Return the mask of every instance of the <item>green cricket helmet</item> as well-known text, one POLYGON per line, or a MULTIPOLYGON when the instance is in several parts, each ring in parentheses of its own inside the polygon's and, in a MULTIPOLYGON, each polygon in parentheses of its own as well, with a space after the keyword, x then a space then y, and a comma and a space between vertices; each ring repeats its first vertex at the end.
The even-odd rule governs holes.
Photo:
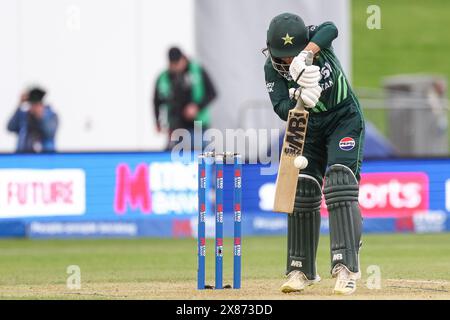
POLYGON ((297 15, 289 13, 283 13, 276 16, 271 20, 267 33, 267 46, 274 69, 279 72, 282 76, 288 80, 292 80, 289 73, 289 64, 283 62, 280 58, 292 57, 296 56, 305 48, 309 41, 309 32, 302 18, 297 15))

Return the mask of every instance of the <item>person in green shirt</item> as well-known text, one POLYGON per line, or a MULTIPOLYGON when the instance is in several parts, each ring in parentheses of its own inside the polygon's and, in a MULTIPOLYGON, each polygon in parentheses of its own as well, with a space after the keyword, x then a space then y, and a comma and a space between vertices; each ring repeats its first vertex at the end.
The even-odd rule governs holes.
POLYGON ((352 294, 356 289, 356 282, 361 276, 359 264, 359 249, 361 245, 362 221, 358 198, 364 136, 364 121, 360 106, 340 63, 333 50, 332 41, 338 37, 338 30, 331 21, 319 25, 306 26, 302 18, 294 14, 284 13, 272 18, 267 33, 267 58, 264 66, 266 86, 275 112, 281 119, 287 120, 289 110, 295 107, 297 99, 302 99, 309 114, 309 119, 303 154, 308 160, 308 166, 300 172, 293 213, 288 215, 287 281, 280 287, 283 292, 302 291, 308 286, 321 280, 316 271, 316 256, 320 230, 320 207, 323 191, 329 215, 331 274, 336 280, 334 294, 352 294), (306 55, 310 50, 314 55, 313 64, 306 67, 306 55))
POLYGON ((190 143, 192 151, 194 148, 194 133, 195 121, 200 122, 202 126, 202 130, 207 130, 210 126, 210 112, 209 107, 217 95, 216 90, 210 77, 205 68, 195 61, 187 58, 185 54, 177 47, 171 47, 168 52, 169 67, 158 75, 153 96, 154 113, 157 131, 160 132, 165 131, 168 135, 168 144, 165 150, 171 150, 179 141, 171 141, 171 136, 174 131, 178 129, 184 129, 188 131, 191 139, 190 143))

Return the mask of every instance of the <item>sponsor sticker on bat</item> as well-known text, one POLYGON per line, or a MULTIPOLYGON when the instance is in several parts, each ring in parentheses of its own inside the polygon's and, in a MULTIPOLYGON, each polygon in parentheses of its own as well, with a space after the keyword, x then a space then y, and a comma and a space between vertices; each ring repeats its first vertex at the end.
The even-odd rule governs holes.
POLYGON ((291 111, 288 120, 287 125, 286 138, 285 143, 283 147, 284 153, 288 155, 296 155, 301 154, 303 146, 305 141, 307 121, 308 120, 307 116, 303 113, 296 113, 291 111))

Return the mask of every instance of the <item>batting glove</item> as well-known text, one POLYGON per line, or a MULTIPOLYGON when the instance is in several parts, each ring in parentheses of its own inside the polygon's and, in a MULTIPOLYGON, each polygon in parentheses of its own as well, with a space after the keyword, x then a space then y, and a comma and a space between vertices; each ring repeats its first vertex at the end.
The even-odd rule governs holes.
POLYGON ((293 99, 298 100, 300 96, 300 93, 301 89, 291 88, 289 90, 289 97, 292 101, 293 99))
POLYGON ((305 70, 306 66, 306 59, 308 52, 306 51, 301 51, 292 61, 290 65, 289 70, 291 77, 296 81, 298 80, 301 73, 305 70))
POLYGON ((318 66, 313 65, 311 66, 306 66, 305 70, 298 80, 297 83, 303 88, 313 88, 318 86, 321 78, 320 69, 318 66))
POLYGON ((301 91, 301 98, 305 104, 305 108, 314 108, 318 102, 321 95, 322 89, 318 84, 316 87, 308 88, 303 88, 301 91))
POLYGON ((300 86, 305 88, 309 88, 317 86, 321 78, 320 69, 318 66, 310 65, 312 66, 306 66, 306 58, 308 54, 308 51, 302 51, 299 55, 294 58, 290 65, 289 70, 291 76, 300 86))

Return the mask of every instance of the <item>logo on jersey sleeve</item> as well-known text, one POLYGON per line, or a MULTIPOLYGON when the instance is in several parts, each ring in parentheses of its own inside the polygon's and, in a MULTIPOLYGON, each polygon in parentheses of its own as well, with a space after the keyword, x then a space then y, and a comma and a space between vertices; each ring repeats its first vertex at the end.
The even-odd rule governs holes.
POLYGON ((274 84, 276 83, 272 82, 268 82, 267 84, 266 82, 266 87, 269 93, 275 92, 274 91, 274 84))
POLYGON ((344 151, 349 151, 351 150, 355 147, 356 143, 354 139, 350 137, 344 137, 346 138, 342 138, 339 143, 339 148, 344 151))

